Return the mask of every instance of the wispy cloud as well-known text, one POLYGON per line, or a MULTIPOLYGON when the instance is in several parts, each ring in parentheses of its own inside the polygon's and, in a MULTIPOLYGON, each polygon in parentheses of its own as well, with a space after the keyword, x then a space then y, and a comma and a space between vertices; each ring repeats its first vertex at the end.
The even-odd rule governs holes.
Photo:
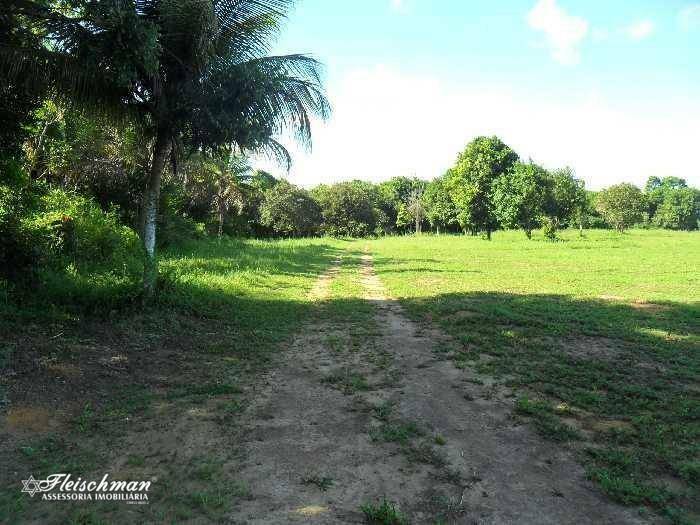
POLYGON ((645 39, 649 37, 654 33, 655 29, 655 25, 652 21, 648 20, 643 20, 634 23, 624 29, 625 35, 630 39, 634 41, 640 41, 645 39))
POLYGON ((679 14, 679 24, 682 29, 686 31, 700 28, 700 4, 696 4, 690 5, 681 10, 679 14))
POLYGON ((527 16, 527 21, 531 28, 543 32, 554 59, 564 65, 574 65, 580 62, 580 46, 588 34, 590 25, 586 19, 571 15, 559 6, 556 0, 539 0, 527 16))

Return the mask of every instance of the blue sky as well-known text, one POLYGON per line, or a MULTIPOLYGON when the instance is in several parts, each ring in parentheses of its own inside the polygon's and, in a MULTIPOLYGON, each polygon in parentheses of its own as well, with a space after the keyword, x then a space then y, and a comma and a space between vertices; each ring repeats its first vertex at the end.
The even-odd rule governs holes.
POLYGON ((415 175, 428 179, 443 173, 470 139, 480 134, 498 134, 524 157, 553 168, 569 164, 594 189, 625 180, 642 185, 649 175, 676 175, 700 187, 700 169, 696 160, 700 142, 700 1, 622 0, 501 0, 497 2, 457 0, 357 0, 350 2, 299 0, 274 51, 311 53, 326 65, 326 83, 335 114, 328 123, 315 126, 313 153, 294 152, 295 164, 287 178, 303 186, 355 178, 378 181, 397 175, 415 175))

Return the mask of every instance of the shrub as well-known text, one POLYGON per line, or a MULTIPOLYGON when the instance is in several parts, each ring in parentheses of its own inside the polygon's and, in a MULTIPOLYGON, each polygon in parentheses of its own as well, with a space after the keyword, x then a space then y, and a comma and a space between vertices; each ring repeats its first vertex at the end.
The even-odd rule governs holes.
POLYGON ((39 198, 37 211, 23 221, 26 228, 30 230, 42 256, 42 265, 64 267, 72 265, 79 269, 97 268, 120 269, 125 265, 130 266, 141 259, 140 243, 137 234, 131 229, 120 224, 116 211, 103 212, 97 204, 90 199, 54 188, 39 198))
POLYGON ((637 223, 642 222, 643 218, 643 214, 646 208, 645 198, 641 191, 632 184, 624 183, 612 186, 598 193, 596 199, 596 209, 602 216, 606 222, 621 232, 637 223))
POLYGON ((34 246, 34 242, 30 230, 23 226, 22 219, 27 213, 28 199, 25 193, 19 189, 4 185, 0 185, 0 277, 14 282, 21 281, 33 281, 34 276, 38 261, 38 252, 34 246))

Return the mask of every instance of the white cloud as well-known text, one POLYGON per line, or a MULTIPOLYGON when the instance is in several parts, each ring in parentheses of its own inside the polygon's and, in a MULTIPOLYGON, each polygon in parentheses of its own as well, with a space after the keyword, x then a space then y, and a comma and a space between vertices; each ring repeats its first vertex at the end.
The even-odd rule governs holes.
MULTIPOLYGON (((573 93, 560 100, 547 95, 488 86, 452 86, 433 77, 410 75, 385 67, 375 67, 350 72, 328 87, 335 112, 330 122, 314 127, 314 150, 312 155, 293 150, 294 165, 288 177, 291 182, 309 187, 319 183, 355 179, 381 181, 396 175, 415 175, 427 179, 437 177, 453 164, 459 151, 475 136, 497 134, 524 158, 530 157, 550 168, 569 165, 594 189, 626 180, 641 185, 650 175, 676 175, 700 186, 700 173, 695 168, 696 137, 700 136, 700 104, 662 101, 657 104, 645 100, 624 110, 594 93, 573 93)), ((280 169, 265 163, 259 165, 280 175, 280 169)))
POLYGON ((589 24, 587 20, 569 14, 557 5, 557 0, 539 0, 527 16, 527 21, 531 28, 543 32, 554 59, 564 65, 576 65, 580 60, 580 46, 589 32, 589 24))
POLYGON ((682 29, 686 31, 700 28, 700 4, 693 4, 681 10, 679 14, 679 24, 682 29))
POLYGON ((653 22, 649 20, 642 20, 631 25, 625 28, 624 32, 629 39, 636 41, 640 41, 645 39, 649 37, 653 34, 655 30, 655 26, 653 22))

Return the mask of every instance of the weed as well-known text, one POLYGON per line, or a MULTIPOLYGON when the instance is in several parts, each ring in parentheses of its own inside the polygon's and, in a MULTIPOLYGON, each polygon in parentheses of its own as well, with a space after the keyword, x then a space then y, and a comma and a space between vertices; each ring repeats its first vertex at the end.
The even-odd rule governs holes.
POLYGON ((366 522, 371 525, 408 525, 408 520, 400 511, 394 503, 383 498, 379 503, 366 503, 361 506, 361 510, 365 517, 366 522))
POLYGON ((393 442, 401 444, 406 444, 413 438, 423 434, 417 424, 413 422, 408 422, 406 423, 386 423, 370 430, 370 438, 376 442, 393 442))

